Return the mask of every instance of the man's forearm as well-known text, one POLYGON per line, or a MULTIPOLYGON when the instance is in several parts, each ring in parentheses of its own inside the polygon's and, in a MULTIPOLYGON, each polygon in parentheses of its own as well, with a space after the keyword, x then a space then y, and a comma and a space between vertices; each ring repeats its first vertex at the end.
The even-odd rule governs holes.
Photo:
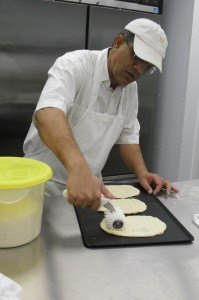
POLYGON ((81 166, 88 168, 87 163, 78 146, 73 136, 67 120, 65 115, 60 109, 54 108, 45 108, 36 112, 35 117, 36 125, 40 136, 43 141, 54 153, 66 168, 68 172, 77 168, 77 169, 81 166))
POLYGON ((95 210, 99 208, 101 201, 101 193, 106 197, 112 198, 113 197, 100 179, 94 174, 91 171, 74 138, 65 115, 61 110, 54 108, 46 108, 40 110, 35 113, 35 120, 40 136, 43 141, 55 154, 62 163, 66 169, 68 174, 66 183, 67 193, 67 200, 72 204, 78 207, 88 208, 95 210))
POLYGON ((122 158, 125 163, 136 175, 139 178, 141 174, 145 173, 143 172, 148 172, 143 158, 139 144, 121 144, 119 145, 118 146, 119 152, 122 158))

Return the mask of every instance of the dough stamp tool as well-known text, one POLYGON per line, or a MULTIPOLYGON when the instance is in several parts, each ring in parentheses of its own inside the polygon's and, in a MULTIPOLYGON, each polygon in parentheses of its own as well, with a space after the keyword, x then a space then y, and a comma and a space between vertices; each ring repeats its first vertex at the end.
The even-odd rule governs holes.
MULTIPOLYGON (((123 228, 125 221, 125 216, 121 208, 116 206, 112 204, 110 199, 103 197, 101 197, 101 206, 99 207, 103 206, 107 209, 104 213, 104 215, 106 219, 108 227, 114 229, 118 230, 123 228)), ((63 194, 64 197, 67 198, 67 190, 65 189, 62 194, 63 194)))
POLYGON ((106 219, 108 227, 114 229, 122 229, 125 223, 125 216, 121 208, 112 204, 110 199, 103 197, 101 197, 101 206, 103 206, 107 209, 104 213, 104 215, 106 219))

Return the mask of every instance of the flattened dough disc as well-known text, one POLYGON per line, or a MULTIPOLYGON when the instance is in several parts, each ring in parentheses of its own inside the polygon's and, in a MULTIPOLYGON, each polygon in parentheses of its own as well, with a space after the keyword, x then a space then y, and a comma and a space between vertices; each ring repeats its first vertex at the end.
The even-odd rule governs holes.
MULTIPOLYGON (((133 199, 135 198, 131 199, 114 199, 109 201, 113 204, 121 208, 124 214, 136 214, 145 211, 147 208, 146 204, 143 202, 137 199, 133 199)), ((104 207, 102 207, 97 210, 103 212, 107 209, 104 207)))
POLYGON ((127 216, 125 219, 125 225, 123 229, 121 230, 115 230, 111 229, 107 226, 107 222, 105 218, 104 218, 100 224, 100 227, 105 231, 110 234, 119 236, 128 237, 149 237, 163 234, 166 229, 166 224, 157 218, 156 217, 148 216, 127 216))
POLYGON ((112 194, 118 198, 126 198, 136 196, 140 194, 140 190, 130 185, 106 185, 106 187, 112 194))

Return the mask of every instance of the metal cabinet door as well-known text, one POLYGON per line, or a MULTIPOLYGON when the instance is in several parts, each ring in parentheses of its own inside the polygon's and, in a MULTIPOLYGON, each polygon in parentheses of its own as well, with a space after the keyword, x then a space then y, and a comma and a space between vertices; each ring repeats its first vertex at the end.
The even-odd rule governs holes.
POLYGON ((47 78, 47 71, 54 62, 57 57, 66 53, 64 52, 85 48, 86 14, 87 7, 83 5, 67 3, 37 0, 1 0, 0 5, 0 105, 0 132, 1 142, 0 155, 22 155, 22 144, 31 122, 32 113, 38 100, 44 84, 47 78))

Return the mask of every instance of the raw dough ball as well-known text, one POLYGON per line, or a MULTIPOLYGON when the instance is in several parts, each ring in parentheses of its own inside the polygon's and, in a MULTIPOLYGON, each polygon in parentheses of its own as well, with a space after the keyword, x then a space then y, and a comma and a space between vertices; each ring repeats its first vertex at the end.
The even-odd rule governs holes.
POLYGON ((106 185, 106 187, 112 194, 118 198, 126 198, 136 196, 140 194, 140 190, 130 185, 106 185))
POLYGON ((100 227, 105 231, 110 234, 119 236, 128 237, 149 237, 163 234, 166 229, 166 224, 157 218, 156 217, 148 216, 127 216, 125 219, 125 224, 123 228, 119 230, 114 229, 110 229, 107 225, 107 220, 104 218, 100 224, 100 227))
MULTIPOLYGON (((121 208, 124 214, 136 214, 144 211, 148 208, 147 207, 144 202, 141 201, 137 199, 112 199, 114 200, 110 200, 110 201, 112 204, 121 208)), ((102 206, 102 207, 97 210, 103 212, 106 211, 106 208, 102 206)))

